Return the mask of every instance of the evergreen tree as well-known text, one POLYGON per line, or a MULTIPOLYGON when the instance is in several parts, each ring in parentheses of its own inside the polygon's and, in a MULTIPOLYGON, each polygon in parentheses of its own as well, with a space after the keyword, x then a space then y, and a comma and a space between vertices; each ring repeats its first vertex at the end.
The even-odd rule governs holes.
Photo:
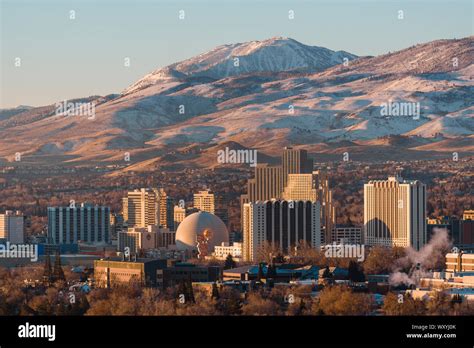
POLYGON ((267 275, 267 279, 272 279, 276 278, 276 266, 274 265, 270 265, 268 266, 267 275))
POLYGON ((326 266, 326 267, 322 275, 323 280, 324 279, 331 278, 331 274, 330 271, 329 266, 326 266))
POLYGON ((211 298, 216 299, 216 300, 220 298, 218 289, 216 282, 215 284, 215 281, 212 285, 212 293, 211 298))
POLYGON ((191 273, 189 273, 189 277, 188 281, 186 285, 187 295, 186 301, 188 302, 195 303, 195 299, 194 294, 192 283, 191 273))
POLYGON ((365 277, 359 265, 356 261, 351 260, 349 263, 348 270, 348 276, 351 281, 356 282, 361 282, 365 281, 365 277))
POLYGON ((45 286, 49 286, 51 282, 52 278, 51 262, 50 257, 48 253, 46 253, 45 256, 45 262, 43 276, 43 282, 45 286))
POLYGON ((284 263, 285 259, 284 261, 284 257, 280 252, 275 258, 275 262, 278 263, 284 263))
POLYGON ((258 268, 257 281, 262 281, 262 280, 264 277, 263 268, 263 264, 261 263, 259 263, 258 268))
POLYGON ((228 256, 226 258, 224 266, 224 269, 231 269, 236 267, 236 264, 231 254, 228 254, 228 256))
POLYGON ((63 281, 65 280, 65 276, 61 265, 60 253, 59 250, 56 254, 55 262, 53 270, 52 280, 55 281, 61 280, 63 281))

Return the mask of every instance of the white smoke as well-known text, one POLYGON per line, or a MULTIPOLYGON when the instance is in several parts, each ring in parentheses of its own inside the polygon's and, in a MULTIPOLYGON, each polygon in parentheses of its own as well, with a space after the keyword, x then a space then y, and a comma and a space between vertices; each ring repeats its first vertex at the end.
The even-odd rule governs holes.
POLYGON ((452 244, 449 237, 448 232, 446 228, 434 228, 433 231, 434 232, 429 242, 418 251, 417 251, 410 247, 405 249, 407 255, 395 261, 396 263, 394 269, 389 278, 389 283, 396 286, 402 284, 409 285, 418 285, 421 277, 430 277, 432 274, 431 270, 443 264, 444 264, 446 252, 451 249, 452 244), (401 271, 409 269, 408 273, 401 271))

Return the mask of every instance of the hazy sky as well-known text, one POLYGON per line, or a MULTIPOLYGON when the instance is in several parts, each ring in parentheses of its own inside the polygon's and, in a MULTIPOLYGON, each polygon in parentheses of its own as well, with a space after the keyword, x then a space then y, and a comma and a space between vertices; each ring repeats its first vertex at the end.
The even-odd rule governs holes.
POLYGON ((358 55, 375 55, 404 48, 414 44, 444 38, 458 38, 473 35, 474 0, 406 0, 402 1, 376 0, 317 1, 279 0, 252 1, 208 0, 169 1, 151 0, 53 0, 0 0, 1 21, 0 108, 22 105, 39 106, 70 98, 118 93, 150 71, 209 50, 220 44, 258 40, 276 36, 291 37, 305 44, 322 46, 335 50, 345 50, 358 55), (178 19, 180 9, 186 11, 184 20, 178 19), (399 9, 404 11, 404 20, 397 19, 399 9), (126 56, 130 58, 130 67, 123 67, 126 56), (288 19, 288 10, 294 10, 294 19, 288 19), (21 58, 21 66, 15 66, 16 58, 21 58), (75 11, 75 19, 70 19, 70 10, 75 11))

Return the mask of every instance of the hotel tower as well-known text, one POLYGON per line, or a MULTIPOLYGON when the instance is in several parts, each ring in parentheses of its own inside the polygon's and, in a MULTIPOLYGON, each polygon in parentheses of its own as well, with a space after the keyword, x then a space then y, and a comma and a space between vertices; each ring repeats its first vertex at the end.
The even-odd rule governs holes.
POLYGON ((374 180, 364 185, 364 227, 365 243, 368 245, 380 245, 389 246, 412 247, 418 251, 426 242, 426 186, 419 181, 415 180, 404 180, 398 176, 393 176, 385 180, 374 180))

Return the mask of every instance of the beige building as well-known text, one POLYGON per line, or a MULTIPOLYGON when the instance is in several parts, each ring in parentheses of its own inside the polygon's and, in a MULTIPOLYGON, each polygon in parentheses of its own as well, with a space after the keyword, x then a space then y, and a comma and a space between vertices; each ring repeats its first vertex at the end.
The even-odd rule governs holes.
POLYGON ((157 224, 157 201, 155 192, 152 190, 143 188, 141 189, 128 192, 127 197, 123 197, 123 213, 124 221, 127 223, 128 227, 146 227, 149 225, 153 225, 157 224))
POLYGON ((123 197, 123 215, 124 221, 128 223, 128 227, 146 227, 149 225, 158 225, 167 228, 173 229, 173 206, 171 198, 166 193, 163 189, 151 189, 141 188, 127 193, 127 197, 123 197))
POLYGON ((317 200, 317 188, 315 182, 314 174, 289 174, 288 177, 287 185, 283 191, 282 198, 286 200, 308 200, 313 202, 317 200))
POLYGON ((9 210, 7 210, 4 214, 0 214, 0 239, 4 239, 9 242, 13 244, 20 244, 24 243, 24 218, 23 214, 19 211, 14 212, 9 210))
POLYGON ((459 252, 461 253, 448 253, 446 256, 446 272, 470 272, 474 271, 474 254, 459 252))
POLYGON ((162 248, 167 248, 171 245, 175 245, 175 232, 171 231, 167 228, 158 227, 157 225, 150 225, 146 228, 138 227, 128 229, 128 231, 123 231, 118 233, 118 240, 117 251, 124 251, 127 246, 131 253, 137 253, 141 250, 146 250, 162 248))
POLYGON ((176 231, 180 223, 184 220, 186 216, 186 212, 187 212, 185 207, 181 207, 177 205, 175 206, 174 207, 174 227, 176 231))
POLYGON ((271 166, 267 164, 258 164, 255 168, 255 174, 254 178, 248 180, 247 189, 247 194, 241 196, 241 204, 258 201, 263 201, 273 199, 279 199, 281 196, 283 185, 283 172, 281 166, 271 166))
POLYGON ((173 245, 175 245, 176 232, 175 231, 171 231, 167 228, 160 228, 158 231, 156 248, 168 248, 173 245))
POLYGON ((158 236, 158 230, 156 226, 150 225, 146 228, 140 227, 129 228, 126 232, 124 231, 118 232, 118 242, 117 247, 118 251, 124 251, 127 246, 131 253, 137 253, 141 250, 152 249, 156 248, 157 244, 158 236))
POLYGON ((310 174, 313 170, 313 161, 310 159, 308 157, 307 151, 302 149, 294 149, 290 147, 285 147, 283 151, 281 162, 283 175, 282 188, 284 188, 287 184, 289 174, 303 174, 305 173, 310 174))
POLYGON ((464 210, 463 216, 463 220, 474 220, 474 210, 466 210, 465 212, 464 210))
POLYGON ((234 260, 234 261, 239 262, 242 258, 242 247, 243 247, 242 243, 240 243, 234 242, 232 245, 224 242, 220 244, 222 245, 216 246, 214 247, 214 251, 213 255, 216 259, 220 260, 224 260, 229 256, 227 255, 231 255, 234 260))
POLYGON ((374 180, 364 185, 364 240, 367 245, 380 245, 391 246, 412 247, 418 250, 426 243, 426 186, 419 181, 408 181, 396 176, 387 178, 389 180, 374 180))
POLYGON ((198 191, 200 192, 194 194, 194 202, 193 204, 194 208, 198 209, 198 210, 207 212, 213 214, 215 214, 215 197, 213 192, 206 190, 204 191, 198 191))
POLYGON ((153 189, 154 193, 155 192, 157 204, 157 223, 160 227, 167 228, 171 230, 175 230, 174 224, 174 220, 173 201, 171 197, 169 197, 163 188, 158 189, 153 189))
POLYGON ((157 286, 162 283, 161 272, 159 271, 167 267, 167 260, 145 259, 135 259, 131 258, 130 260, 121 260, 117 259, 111 260, 105 260, 103 259, 94 261, 94 274, 95 286, 105 288, 127 285, 131 283, 137 283, 146 286, 157 286))

